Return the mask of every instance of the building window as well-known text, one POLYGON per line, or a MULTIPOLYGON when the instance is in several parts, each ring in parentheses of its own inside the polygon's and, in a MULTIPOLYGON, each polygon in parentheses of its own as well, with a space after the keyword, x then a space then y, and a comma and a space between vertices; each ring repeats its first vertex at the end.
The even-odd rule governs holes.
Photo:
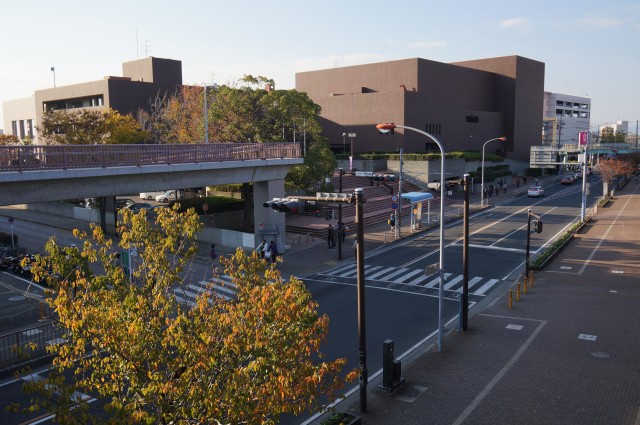
POLYGON ((581 104, 580 108, 581 107, 583 109, 589 109, 589 104, 581 104))
POLYGON ((479 117, 477 116, 466 116, 466 122, 469 123, 478 123, 479 121, 479 117))
POLYGON ((426 125, 426 129, 425 131, 430 134, 436 135, 437 134, 441 134, 441 124, 437 123, 427 123, 426 125))
POLYGON ((556 106, 564 106, 564 102, 560 100, 556 100, 556 106))

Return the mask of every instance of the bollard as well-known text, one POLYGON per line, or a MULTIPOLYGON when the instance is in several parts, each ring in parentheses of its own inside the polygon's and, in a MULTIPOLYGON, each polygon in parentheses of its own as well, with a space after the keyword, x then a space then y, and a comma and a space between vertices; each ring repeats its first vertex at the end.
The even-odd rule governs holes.
POLYGON ((527 294, 527 277, 525 276, 523 280, 523 293, 526 294, 527 294))
POLYGON ((517 288, 516 291, 516 301, 519 301, 520 299, 520 283, 517 283, 516 288, 517 288))
POLYGON ((40 320, 43 320, 45 315, 45 307, 44 302, 40 302, 39 304, 39 308, 40 320))
POLYGON ((530 272, 530 286, 533 287, 534 283, 534 274, 532 269, 530 272))
POLYGON ((512 301, 513 291, 514 290, 510 289, 508 295, 508 308, 511 309, 512 309, 512 301))

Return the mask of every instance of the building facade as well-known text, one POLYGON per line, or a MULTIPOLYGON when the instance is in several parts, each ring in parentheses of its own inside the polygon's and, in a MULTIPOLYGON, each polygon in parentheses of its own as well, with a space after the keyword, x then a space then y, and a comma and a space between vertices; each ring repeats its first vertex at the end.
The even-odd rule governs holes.
POLYGON ((589 132, 590 127, 591 109, 591 98, 548 92, 544 92, 544 105, 542 139, 542 144, 556 147, 560 147, 566 144, 570 145, 574 145, 578 144, 578 132, 589 132))
POLYGON ((322 107, 320 121, 323 127, 323 135, 328 138, 334 151, 345 152, 395 151, 402 146, 405 153, 439 151, 436 144, 418 133, 398 130, 393 137, 380 135, 375 128, 376 123, 389 122, 414 127, 430 133, 442 143, 447 152, 460 150, 481 151, 484 142, 493 138, 505 136, 507 141, 488 144, 485 152, 494 152, 511 159, 528 161, 530 146, 539 144, 543 113, 544 63, 517 56, 509 56, 445 64, 418 58, 306 72, 296 73, 296 89, 307 93, 311 99, 322 107))
POLYGON ((108 76, 100 80, 34 91, 33 97, 3 102, 4 116, 4 127, 8 134, 14 135, 20 139, 32 139, 34 144, 38 144, 37 127, 41 121, 45 111, 56 110, 71 110, 79 108, 93 110, 113 109, 124 115, 129 114, 135 115, 139 109, 149 110, 151 100, 156 97, 176 92, 182 85, 182 72, 181 61, 161 58, 148 57, 143 59, 123 63, 123 76, 108 76))

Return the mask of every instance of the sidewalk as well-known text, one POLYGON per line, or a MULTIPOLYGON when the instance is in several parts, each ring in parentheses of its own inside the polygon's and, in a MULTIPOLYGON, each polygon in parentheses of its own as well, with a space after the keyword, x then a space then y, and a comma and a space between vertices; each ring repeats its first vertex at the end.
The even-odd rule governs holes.
POLYGON ((377 390, 381 376, 368 383, 368 412, 360 413, 358 391, 335 407, 362 417, 362 424, 545 424, 621 424, 636 425, 640 424, 640 291, 640 271, 638 254, 640 247, 640 185, 631 182, 605 207, 545 270, 536 274, 533 288, 508 310, 506 295, 501 296, 482 311, 472 311, 467 332, 462 334, 451 328, 445 338, 442 352, 438 352, 434 340, 402 360, 402 375, 407 382, 393 396, 377 390))

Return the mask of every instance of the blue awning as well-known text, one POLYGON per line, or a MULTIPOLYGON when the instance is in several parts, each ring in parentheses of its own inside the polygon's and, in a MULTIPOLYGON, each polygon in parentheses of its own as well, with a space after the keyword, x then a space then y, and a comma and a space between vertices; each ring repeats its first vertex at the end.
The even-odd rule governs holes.
POLYGON ((425 192, 409 192, 401 195, 401 199, 406 199, 413 203, 428 200, 430 200, 434 198, 433 194, 425 192))

